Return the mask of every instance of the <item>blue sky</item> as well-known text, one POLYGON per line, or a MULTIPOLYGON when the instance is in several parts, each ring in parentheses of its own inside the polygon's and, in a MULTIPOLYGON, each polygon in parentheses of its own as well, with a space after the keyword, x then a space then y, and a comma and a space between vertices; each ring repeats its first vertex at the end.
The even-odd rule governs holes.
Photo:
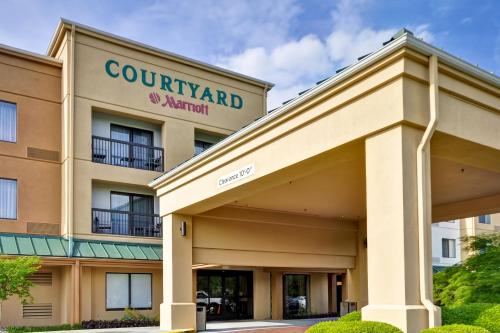
POLYGON ((407 27, 421 38, 488 71, 500 76, 500 0, 440 0, 418 1, 380 0, 201 0, 183 1, 81 0, 0 0, 0 43, 44 54, 60 16, 173 52, 260 78, 276 84, 269 96, 269 108, 274 107, 331 74, 337 69, 353 62, 356 57, 376 49, 401 27, 407 27))

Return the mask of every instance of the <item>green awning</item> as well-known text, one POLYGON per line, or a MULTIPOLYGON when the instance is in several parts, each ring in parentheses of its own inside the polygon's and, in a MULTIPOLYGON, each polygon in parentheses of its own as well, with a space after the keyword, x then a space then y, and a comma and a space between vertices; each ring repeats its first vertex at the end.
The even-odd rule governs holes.
MULTIPOLYGON (((157 261, 162 259, 162 246, 160 245, 93 240, 79 239, 73 239, 73 253, 69 257, 82 258, 121 259, 152 260, 157 261)), ((12 234, 0 233, 0 255, 30 255, 60 257, 68 257, 69 241, 63 237, 57 236, 36 235, 22 234, 12 234)))

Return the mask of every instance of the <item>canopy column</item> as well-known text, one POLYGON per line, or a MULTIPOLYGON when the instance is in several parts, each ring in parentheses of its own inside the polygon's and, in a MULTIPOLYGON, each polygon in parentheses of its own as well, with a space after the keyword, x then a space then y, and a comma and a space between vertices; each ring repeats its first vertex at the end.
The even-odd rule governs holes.
POLYGON ((374 136, 367 138, 365 142, 366 154, 367 210, 368 280, 368 305, 362 309, 363 320, 381 321, 393 324, 407 333, 416 333, 428 326, 428 316, 425 308, 420 301, 417 205, 417 148, 423 134, 421 130, 401 125, 384 131, 374 136))
POLYGON ((195 306, 192 293, 193 288, 192 258, 192 220, 190 216, 184 216, 175 214, 171 214, 163 217, 163 302, 160 307, 161 319, 160 325, 162 330, 191 330, 195 329, 196 317, 195 306))

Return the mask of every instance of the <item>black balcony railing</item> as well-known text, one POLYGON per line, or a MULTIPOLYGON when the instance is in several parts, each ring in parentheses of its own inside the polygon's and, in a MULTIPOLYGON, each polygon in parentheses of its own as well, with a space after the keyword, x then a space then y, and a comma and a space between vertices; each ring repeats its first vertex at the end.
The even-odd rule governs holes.
POLYGON ((163 172, 164 168, 163 161, 164 150, 161 148, 108 138, 96 136, 92 136, 92 158, 93 162, 147 170, 163 172))
POLYGON ((92 208, 92 233, 125 235, 149 237, 162 237, 162 221, 160 216, 155 214, 140 214, 122 211, 92 208))

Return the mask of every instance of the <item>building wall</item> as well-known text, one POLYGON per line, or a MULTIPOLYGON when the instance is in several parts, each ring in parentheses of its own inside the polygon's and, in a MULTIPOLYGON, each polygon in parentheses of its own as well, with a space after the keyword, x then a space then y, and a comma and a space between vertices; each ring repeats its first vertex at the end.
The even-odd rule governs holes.
POLYGON ((461 260, 461 253, 462 245, 460 231, 460 221, 458 220, 436 223, 432 224, 432 264, 439 266, 451 266, 460 262, 461 260), (456 256, 453 258, 447 258, 443 257, 442 248, 442 239, 455 239, 455 252, 456 256))
POLYGON ((193 264, 211 264, 253 266, 260 267, 282 267, 286 263, 286 267, 337 268, 354 268, 354 260, 357 253, 357 223, 348 221, 339 222, 334 220, 309 216, 303 216, 229 207, 223 207, 201 215, 193 217, 193 264))
POLYGON ((63 275, 60 267, 53 268, 49 267, 43 267, 38 273, 52 273, 52 280, 50 285, 36 285, 30 290, 33 297, 33 303, 28 305, 26 308, 33 306, 51 306, 51 316, 37 317, 23 316, 23 306, 18 297, 12 297, 7 300, 2 302, 2 312, 0 324, 5 327, 21 325, 28 326, 39 326, 60 324, 64 317, 64 308, 65 304, 61 293, 55 293, 54 290, 60 290, 63 286, 63 275))
POLYGON ((310 309, 311 313, 316 314, 323 314, 328 313, 328 277, 327 273, 310 273, 310 294, 311 302, 310 309))
MULTIPOLYGON (((471 217, 463 219, 460 219, 460 237, 465 237, 476 236, 487 233, 500 232, 500 213, 496 214, 490 214, 490 224, 479 223, 479 217, 471 217)), ((461 257, 463 261, 472 254, 466 248, 464 243, 461 247, 461 257)))
POLYGON ((152 318, 159 315, 159 307, 162 301, 162 274, 160 269, 156 268, 127 268, 111 267, 107 268, 93 267, 89 267, 83 277, 82 283, 87 286, 91 286, 90 292, 83 294, 82 304, 86 303, 91 304, 90 309, 85 309, 83 318, 89 318, 95 320, 103 320, 120 319, 126 313, 121 310, 106 310, 106 273, 152 273, 152 303, 153 305, 151 310, 136 310, 140 313, 152 318))
POLYGON ((6 142, 0 142, 0 178, 17 179, 17 220, 0 220, 0 232, 31 233, 44 233, 59 234, 60 226, 61 197, 60 188, 60 157, 61 143, 60 130, 61 118, 60 113, 61 101, 60 97, 61 75, 61 69, 59 64, 36 60, 36 58, 10 52, 4 48, 0 48, 0 100, 16 104, 17 108, 16 114, 17 138, 16 143, 6 142))
MULTIPOLYGON (((103 235, 91 234, 91 207, 97 203, 92 200, 92 182, 111 182, 123 185, 144 186, 162 173, 100 164, 92 162, 92 134, 109 138, 109 123, 116 123, 154 130, 154 146, 164 148, 164 164, 166 170, 192 157, 194 153, 194 136, 197 129, 226 136, 264 114, 265 88, 249 81, 197 67, 170 57, 148 51, 78 28, 73 39, 69 31, 64 32, 60 42, 52 52, 55 56, 64 60, 63 92, 69 101, 74 100, 74 105, 64 103, 63 112, 65 121, 63 129, 64 156, 69 158, 62 174, 63 194, 67 199, 63 204, 64 227, 63 235, 72 231, 65 226, 71 224, 74 237, 103 239, 103 235), (210 87, 213 92, 219 90, 240 95, 244 102, 243 108, 239 109, 208 102, 208 115, 160 106, 165 102, 165 94, 183 101, 200 104, 204 102, 190 96, 187 84, 182 94, 161 90, 160 74, 198 84, 201 88, 210 87), (141 83, 141 69, 156 73, 157 82, 154 87, 148 87, 141 83), (138 73, 138 79, 134 82, 125 81, 122 69, 128 65, 134 67, 138 73), (119 74, 116 78, 106 73, 106 63, 109 59, 118 62, 110 70, 119 74), (152 103, 150 93, 157 93, 162 99, 161 103, 152 103), (72 91, 71 76, 74 70, 74 88, 72 91)), ((159 239, 118 236, 120 240, 151 243, 160 243, 159 239)))
POLYGON ((270 272, 266 272, 261 270, 254 270, 253 275, 253 291, 254 305, 253 303, 254 319, 257 320, 266 320, 271 319, 271 282, 270 280, 271 276, 270 272))

